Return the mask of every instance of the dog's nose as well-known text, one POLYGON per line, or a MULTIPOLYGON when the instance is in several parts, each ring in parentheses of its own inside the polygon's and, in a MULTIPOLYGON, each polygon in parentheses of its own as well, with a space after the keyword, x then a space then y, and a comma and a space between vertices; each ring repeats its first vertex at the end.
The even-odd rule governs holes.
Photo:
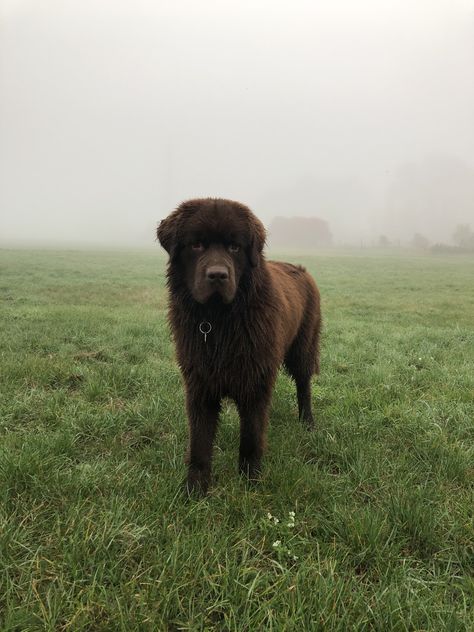
POLYGON ((206 271, 206 276, 208 281, 213 282, 224 282, 229 279, 229 275, 228 270, 225 266, 219 265, 214 265, 208 267, 206 271))

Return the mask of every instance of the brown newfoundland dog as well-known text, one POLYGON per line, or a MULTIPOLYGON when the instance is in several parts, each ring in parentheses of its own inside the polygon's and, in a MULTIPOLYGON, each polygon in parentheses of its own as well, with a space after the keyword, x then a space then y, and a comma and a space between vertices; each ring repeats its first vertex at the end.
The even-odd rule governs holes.
POLYGON ((262 224, 249 208, 235 201, 208 198, 186 201, 159 224, 156 236, 169 254, 167 274, 169 293, 169 317, 185 384, 190 437, 189 441, 187 491, 206 492, 210 482, 212 450, 222 398, 229 397, 235 401, 240 415, 239 470, 252 479, 259 477, 272 391, 281 363, 295 380, 300 418, 310 427, 314 424, 311 408, 311 376, 318 371, 318 346, 321 323, 319 292, 314 281, 304 268, 287 263, 266 261, 263 252, 266 234, 262 224))

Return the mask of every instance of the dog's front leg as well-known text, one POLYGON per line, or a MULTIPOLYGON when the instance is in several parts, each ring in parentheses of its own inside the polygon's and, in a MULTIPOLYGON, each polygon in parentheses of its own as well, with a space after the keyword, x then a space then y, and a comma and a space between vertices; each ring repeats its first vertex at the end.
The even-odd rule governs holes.
POLYGON ((186 397, 189 428, 189 444, 187 460, 188 468, 186 484, 188 493, 195 493, 205 494, 208 489, 211 477, 213 443, 216 431, 220 407, 220 401, 206 394, 188 388, 186 397))
POLYGON ((240 437, 239 460, 239 471, 253 481, 258 478, 261 472, 261 462, 266 444, 266 433, 268 422, 271 387, 263 387, 259 392, 258 397, 237 402, 240 418, 240 437))

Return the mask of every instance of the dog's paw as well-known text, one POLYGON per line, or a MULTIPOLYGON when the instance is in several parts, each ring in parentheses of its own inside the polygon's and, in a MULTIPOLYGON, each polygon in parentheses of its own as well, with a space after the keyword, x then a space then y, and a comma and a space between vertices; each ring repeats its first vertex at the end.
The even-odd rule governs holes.
POLYGON ((259 480, 261 475, 261 464, 260 460, 256 460, 245 458, 239 458, 239 470, 240 474, 248 478, 250 482, 255 482, 259 480))
POLYGON ((203 496, 207 494, 210 483, 210 472, 190 468, 187 475, 184 485, 186 493, 190 496, 203 496))

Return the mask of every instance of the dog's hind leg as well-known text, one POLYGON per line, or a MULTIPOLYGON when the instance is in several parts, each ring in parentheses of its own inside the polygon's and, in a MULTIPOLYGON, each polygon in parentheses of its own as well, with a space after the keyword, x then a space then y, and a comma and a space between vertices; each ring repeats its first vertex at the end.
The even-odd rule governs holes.
POLYGON ((319 371, 319 336, 320 330, 318 321, 317 325, 310 328, 303 326, 288 351, 284 361, 284 364, 288 372, 293 378, 296 384, 299 418, 310 428, 314 427, 314 420, 311 403, 311 378, 314 373, 319 371))
POLYGON ((314 419, 311 404, 311 376, 303 378, 295 378, 297 393, 298 406, 299 418, 310 428, 314 427, 314 419))

